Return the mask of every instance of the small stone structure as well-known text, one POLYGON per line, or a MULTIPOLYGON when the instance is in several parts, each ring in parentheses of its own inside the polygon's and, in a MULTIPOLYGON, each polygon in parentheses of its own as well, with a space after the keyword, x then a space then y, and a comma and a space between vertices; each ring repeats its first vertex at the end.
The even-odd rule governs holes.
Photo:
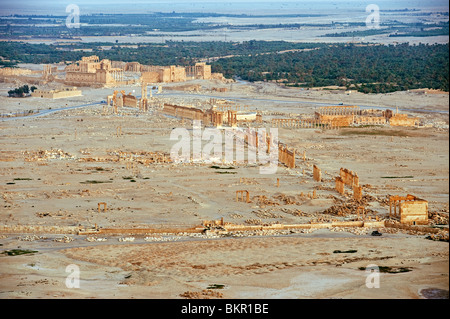
POLYGON ((404 224, 415 225, 422 225, 428 223, 428 202, 413 195, 408 194, 407 196, 390 196, 389 199, 389 207, 390 205, 389 214, 390 217, 395 217, 400 219, 400 223, 404 224))
POLYGON ((236 202, 238 202, 240 197, 241 201, 244 201, 244 193, 246 196, 245 202, 248 203, 250 202, 250 196, 248 191, 246 190, 240 190, 236 191, 236 202))
POLYGON ((107 206, 106 202, 99 202, 98 205, 98 212, 100 213, 102 209, 104 213, 105 212, 107 211, 107 206))
POLYGON ((54 99, 72 97, 78 96, 82 96, 82 91, 78 89, 76 88, 78 87, 66 87, 66 88, 47 90, 37 89, 33 92, 31 94, 32 97, 49 98, 54 99))

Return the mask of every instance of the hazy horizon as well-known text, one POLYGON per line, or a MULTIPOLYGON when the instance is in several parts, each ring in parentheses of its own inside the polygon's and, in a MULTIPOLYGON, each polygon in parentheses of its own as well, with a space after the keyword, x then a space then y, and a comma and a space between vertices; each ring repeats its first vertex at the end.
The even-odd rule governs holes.
POLYGON ((448 11, 450 6, 446 0, 415 1, 403 0, 393 2, 386 0, 346 0, 342 1, 318 0, 310 1, 286 0, 274 2, 270 0, 232 0, 222 1, 200 0, 177 0, 173 1, 165 0, 137 0, 125 3, 121 0, 99 0, 95 1, 79 0, 66 0, 57 2, 49 0, 38 1, 26 0, 18 0, 13 2, 0 4, 0 15, 22 14, 51 15, 66 15, 66 7, 70 4, 76 4, 80 9, 80 14, 103 13, 107 14, 116 13, 140 13, 163 12, 195 12, 247 14, 294 14, 322 12, 332 13, 337 10, 364 11, 366 6, 370 4, 377 4, 381 10, 416 9, 428 9, 448 11))

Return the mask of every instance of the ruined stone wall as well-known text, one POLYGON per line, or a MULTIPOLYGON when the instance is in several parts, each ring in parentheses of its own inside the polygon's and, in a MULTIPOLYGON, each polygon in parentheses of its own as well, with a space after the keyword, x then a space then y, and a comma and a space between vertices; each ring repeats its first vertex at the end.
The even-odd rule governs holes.
POLYGON ((87 73, 79 72, 67 72, 66 74, 65 83, 68 84, 72 84, 80 86, 88 86, 92 84, 103 84, 103 85, 107 83, 107 79, 106 74, 105 72, 101 73, 91 73, 85 72, 87 73))
POLYGON ((207 79, 207 80, 211 79, 211 65, 207 65, 207 64, 203 62, 198 62, 200 63, 197 63, 193 66, 189 66, 185 67, 185 76, 188 77, 196 79, 207 79))
POLYGON ((341 168, 340 171, 340 176, 343 181, 345 185, 347 185, 351 187, 355 186, 359 186, 359 178, 357 174, 347 169, 341 168))
POLYGON ((176 117, 188 119, 193 120, 199 120, 203 121, 206 118, 204 112, 201 110, 193 107, 181 106, 174 105, 168 104, 164 104, 164 107, 162 111, 165 114, 176 117))
POLYGON ((359 186, 353 185, 353 199, 357 201, 361 201, 362 199, 362 186, 359 186))
MULTIPOLYGON (((219 80, 221 81, 225 81, 226 79, 223 75, 223 73, 211 73, 211 79, 219 80)), ((232 81, 234 80, 230 80, 228 81, 232 81)))
POLYGON ((138 107, 138 102, 136 97, 132 95, 124 95, 123 98, 123 106, 130 107, 138 107))
POLYGON ((419 124, 420 119, 415 117, 413 118, 409 118, 407 114, 394 114, 389 120, 389 124, 392 126, 407 126, 405 127, 411 126, 415 126, 419 124))
POLYGON ((317 128, 319 125, 324 124, 322 127, 329 127, 328 123, 322 123, 321 123, 319 119, 313 118, 300 119, 284 118, 272 118, 272 125, 276 127, 281 127, 302 128, 317 128))
POLYGON ((400 222, 403 224, 415 224, 419 225, 428 223, 428 202, 423 200, 416 200, 412 201, 405 201, 400 203, 400 222))
POLYGON ((65 72, 78 72, 80 71, 80 67, 76 64, 69 64, 71 65, 67 65, 64 69, 65 72))
POLYGON ((333 126, 338 127, 349 126, 353 124, 355 120, 355 116, 353 115, 323 115, 317 112, 315 114, 316 119, 320 121, 319 122, 323 124, 327 123, 332 125, 333 126))
POLYGON ((50 98, 54 99, 61 98, 65 98, 69 97, 80 96, 82 95, 82 91, 75 88, 65 88, 67 89, 59 90, 36 90, 30 94, 33 97, 50 98))
POLYGON ((336 177, 335 182, 335 188, 340 194, 344 194, 345 190, 344 188, 345 186, 343 179, 339 176, 340 177, 336 177))
POLYGON ((53 226, 31 225, 0 225, 0 233, 34 233, 69 234, 75 234, 79 231, 79 227, 75 226, 53 226))
POLYGON ((314 180, 320 182, 321 180, 321 170, 315 165, 313 165, 313 176, 314 180))
POLYGON ((208 80, 211 79, 211 65, 206 65, 206 63, 196 63, 195 66, 200 74, 201 74, 201 78, 204 79, 208 80))
POLYGON ((247 121, 249 122, 256 121, 256 119, 257 113, 237 113, 236 116, 237 121, 242 121, 246 122, 247 121))
POLYGON ((287 146, 279 145, 278 157, 279 157, 278 161, 283 164, 287 166, 289 168, 295 168, 295 150, 291 151, 288 150, 287 146))
POLYGON ((184 84, 186 85, 181 85, 171 86, 165 87, 165 90, 175 90, 180 91, 195 92, 199 92, 202 86, 199 84, 184 84))
POLYGON ((387 123, 386 119, 385 117, 377 116, 359 116, 355 117, 355 123, 357 124, 378 125, 383 125, 387 123))
POLYGON ((322 115, 333 115, 331 116, 341 115, 346 116, 351 115, 355 115, 359 113, 359 107, 357 106, 348 106, 341 105, 337 106, 329 106, 319 107, 318 109, 318 113, 322 115))
POLYGON ((95 55, 90 56, 82 57, 81 60, 83 62, 99 62, 99 57, 95 55))
POLYGON ((179 82, 186 81, 186 75, 185 68, 181 67, 173 66, 169 66, 171 67, 165 67, 161 68, 156 71, 159 75, 159 78, 160 82, 164 82, 168 83, 173 82, 179 82))
POLYGON ((162 82, 160 78, 160 76, 158 72, 152 71, 144 71, 146 72, 142 72, 141 79, 144 83, 155 83, 162 82))
POLYGON ((126 63, 123 69, 125 70, 123 71, 136 72, 140 72, 141 68, 141 66, 139 62, 130 62, 126 63))
POLYGON ((164 104, 163 110, 162 111, 164 114, 176 117, 176 108, 178 108, 174 105, 168 104, 164 104))
POLYGON ((95 73, 97 69, 98 70, 101 69, 101 63, 99 62, 91 63, 93 62, 80 62, 79 64, 79 68, 80 72, 85 73, 95 73))
POLYGON ((124 71, 126 71, 126 64, 128 63, 121 61, 111 61, 111 66, 114 68, 119 68, 123 70, 124 71))
POLYGON ((15 68, 6 67, 4 68, 0 68, 0 76, 13 76, 31 74, 32 72, 32 71, 27 69, 15 68))

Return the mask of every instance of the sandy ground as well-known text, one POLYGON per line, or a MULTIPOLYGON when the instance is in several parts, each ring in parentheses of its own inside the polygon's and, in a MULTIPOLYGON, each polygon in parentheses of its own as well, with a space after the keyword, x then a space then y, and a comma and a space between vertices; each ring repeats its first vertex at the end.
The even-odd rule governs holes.
MULTIPOLYGON (((275 175, 261 175, 257 166, 240 165, 221 174, 209 164, 139 164, 133 170, 122 161, 83 162, 79 159, 91 157, 117 158, 117 152, 169 152, 174 142, 169 139, 173 127, 191 128, 191 123, 165 117, 152 111, 144 115, 135 109, 123 108, 120 115, 102 115, 102 104, 97 104, 114 89, 83 89, 83 97, 51 101, 37 98, 9 99, 4 95, 11 84, 1 84, 0 112, 4 113, 35 109, 56 109, 68 106, 92 105, 38 116, 1 121, 1 163, 2 207, 0 221, 1 225, 133 227, 164 226, 190 227, 206 220, 223 218, 227 221, 240 224, 275 223, 305 223, 317 219, 346 221, 356 218, 355 211, 341 216, 323 213, 328 207, 350 200, 351 191, 341 197, 334 189, 334 179, 342 166, 358 173, 372 218, 388 218, 387 196, 413 194, 429 201, 429 211, 448 213, 449 144, 448 139, 448 94, 421 95, 410 91, 383 95, 368 95, 278 88, 273 85, 236 83, 228 84, 193 81, 203 86, 199 93, 164 90, 157 100, 203 106, 211 97, 227 99, 263 111, 266 124, 270 128, 271 112, 312 115, 317 106, 343 104, 408 109, 411 116, 418 116, 430 127, 412 128, 377 127, 324 130, 279 128, 279 139, 298 150, 297 167, 291 170, 280 166, 275 175), (235 202, 235 191, 244 189, 250 191, 251 203, 235 202), (312 179, 312 164, 321 167, 324 181, 320 184, 312 179), (263 205, 255 198, 262 194, 279 205, 263 205), (97 213, 97 202, 108 202, 108 212, 97 213), (210 92, 211 87, 229 87, 231 91, 224 93, 210 92), (26 159, 39 157, 39 150, 47 150, 49 156, 39 161, 26 159), (304 196, 314 190, 318 191, 316 200, 304 196), (287 205, 280 199, 287 196, 296 201, 287 205), (117 127, 122 128, 122 136, 117 136, 117 127), (306 162, 300 157, 306 151, 306 162), (280 187, 275 186, 279 177, 280 187)), ((186 291, 200 292, 212 284, 224 284, 223 298, 421 298, 419 291, 424 288, 448 289, 448 243, 426 240, 425 235, 387 232, 381 237, 370 237, 371 228, 358 233, 323 230, 280 237, 273 234, 257 238, 202 238, 181 237, 169 242, 146 241, 138 237, 134 243, 119 242, 117 237, 109 236, 106 242, 87 242, 85 236, 69 235, 75 240, 67 243, 53 240, 64 235, 38 234, 48 238, 25 241, 17 238, 28 234, 2 234, 0 250, 33 249, 39 252, 32 255, 0 256, 0 298, 179 298, 186 291), (382 266, 410 267, 411 271, 403 273, 382 273, 380 289, 368 289, 365 285, 366 272, 358 269, 372 263, 382 266), (66 265, 77 264, 81 271, 81 289, 65 288, 66 265), (332 251, 350 249, 358 252, 343 254, 332 251)), ((126 91, 140 91, 138 87, 125 87, 126 91)))
MULTIPOLYGON (((364 237, 356 238, 350 235, 332 234, 325 229, 313 234, 292 237, 248 238, 138 244, 94 244, 86 247, 64 248, 64 244, 45 244, 43 240, 28 246, 39 251, 34 255, 1 257, 2 268, 1 289, 3 298, 180 298, 184 292, 200 292, 215 284, 225 286, 217 292, 223 293, 223 298, 255 298, 260 299, 283 298, 423 298, 420 293, 421 289, 434 288, 448 291, 448 243, 430 241, 414 236, 389 235, 382 238, 364 237), (405 267, 411 271, 402 273, 380 273, 380 288, 367 288, 365 267, 374 264, 396 268, 405 267), (65 268, 73 263, 80 268, 80 288, 67 288, 66 279, 69 274, 65 268), (353 253, 332 253, 336 250, 351 250, 357 250, 353 253)), ((83 245, 74 241, 66 246, 83 245)))

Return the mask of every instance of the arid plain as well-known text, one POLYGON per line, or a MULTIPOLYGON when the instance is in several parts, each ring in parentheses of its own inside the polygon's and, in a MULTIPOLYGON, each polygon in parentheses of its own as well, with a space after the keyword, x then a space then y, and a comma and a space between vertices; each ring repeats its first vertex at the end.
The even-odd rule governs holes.
MULTIPOLYGON (((36 98, 13 99, 5 96, 11 84, 1 83, 0 113, 37 109, 53 111, 42 115, 2 119, 1 126, 1 171, 2 199, 0 243, 2 251, 32 249, 32 254, 0 256, 0 298, 415 298, 427 298, 432 291, 448 297, 448 241, 429 240, 430 232, 379 226, 376 222, 390 220, 388 196, 412 194, 428 201, 430 228, 448 227, 449 199, 448 178, 449 174, 448 93, 401 92, 386 94, 364 94, 334 90, 308 90, 282 88, 273 84, 195 80, 185 84, 198 86, 197 92, 188 92, 174 84, 164 85, 161 94, 154 94, 154 104, 169 103, 205 107, 213 98, 261 112, 263 119, 261 127, 272 128, 272 119, 280 116, 294 118, 313 114, 320 105, 357 105, 365 109, 374 107, 396 111, 421 118, 419 127, 363 126, 334 129, 278 127, 278 139, 296 150, 296 167, 291 169, 279 164, 276 174, 260 174, 258 165, 195 163, 178 164, 167 162, 144 164, 140 160, 150 153, 169 154, 174 142, 169 137, 173 129, 181 127, 192 129, 192 121, 165 116, 155 107, 144 113, 137 109, 122 107, 118 115, 105 111, 102 102, 114 89, 82 88, 83 96, 56 100, 36 98), (358 221, 356 207, 365 206, 366 219, 374 222, 372 227, 333 227, 272 230, 262 226, 281 224, 310 224, 358 221), (363 199, 356 204, 349 189, 342 195, 333 188, 341 167, 357 172, 363 192, 363 199), (203 221, 222 219, 227 223, 262 227, 254 230, 230 231, 217 228, 193 234, 183 230, 201 227, 203 221), (147 234, 80 233, 75 231, 96 229, 179 229, 179 231, 147 234), (364 268, 373 263, 389 271, 381 273, 379 288, 367 288, 364 268), (68 265, 78 265, 80 272, 80 288, 69 288, 66 284, 68 265), (236 201, 237 190, 248 190, 250 202, 236 201), (321 168, 322 182, 313 180, 313 164, 321 168), (107 211, 99 210, 98 203, 107 203, 107 211), (226 88, 227 92, 212 91, 213 86, 226 88), (370 236, 377 229, 383 236, 370 236)), ((139 92, 140 87, 127 86, 119 89, 139 92)))

